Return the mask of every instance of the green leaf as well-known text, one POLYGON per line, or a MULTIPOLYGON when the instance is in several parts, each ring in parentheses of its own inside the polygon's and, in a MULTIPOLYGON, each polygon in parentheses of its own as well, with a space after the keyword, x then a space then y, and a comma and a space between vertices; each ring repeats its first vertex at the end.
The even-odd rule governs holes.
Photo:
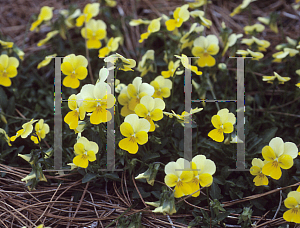
POLYGON ((8 101, 7 96, 3 89, 2 88, 1 86, 0 88, 0 108, 5 109, 7 107, 7 103, 8 101))
POLYGON ((277 127, 272 127, 272 128, 265 130, 261 135, 262 140, 263 138, 262 143, 266 143, 268 144, 272 138, 274 138, 276 133, 278 129, 277 127))
POLYGON ((225 218, 231 214, 229 211, 227 211, 223 213, 219 213, 217 216, 217 221, 221 221, 225 219, 225 218))
POLYGON ((119 181, 120 179, 117 173, 107 173, 103 175, 102 176, 112 180, 119 181))
POLYGON ((210 193, 211 197, 214 199, 220 199, 222 197, 221 194, 221 190, 218 185, 218 184, 213 182, 211 186, 210 193))
POLYGON ((88 173, 83 177, 82 182, 82 183, 86 183, 97 177, 97 174, 93 173, 88 173))
MULTIPOLYGON (((138 189, 140 193, 143 198, 149 197, 151 194, 150 192, 145 192, 143 187, 138 187, 138 189)), ((136 189, 134 189, 132 196, 133 199, 137 199, 140 198, 140 197, 136 189)))

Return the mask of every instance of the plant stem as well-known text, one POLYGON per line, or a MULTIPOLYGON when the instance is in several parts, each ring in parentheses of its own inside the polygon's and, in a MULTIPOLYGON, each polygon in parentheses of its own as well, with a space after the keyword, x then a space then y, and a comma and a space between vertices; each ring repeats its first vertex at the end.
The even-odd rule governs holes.
MULTIPOLYGON (((205 76, 207 80, 208 86, 209 84, 210 90, 211 92, 214 100, 216 100, 216 97, 214 91, 213 86, 209 77, 209 73, 208 75, 205 70, 205 76)), ((215 102, 217 109, 220 110, 220 108, 218 102, 215 102)))

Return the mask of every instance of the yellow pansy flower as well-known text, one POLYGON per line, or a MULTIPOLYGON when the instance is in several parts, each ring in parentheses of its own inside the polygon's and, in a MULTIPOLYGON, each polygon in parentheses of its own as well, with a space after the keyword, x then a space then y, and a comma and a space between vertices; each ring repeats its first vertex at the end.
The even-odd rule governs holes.
POLYGON ((258 32, 262 32, 265 28, 265 26, 261 24, 256 24, 249 26, 245 26, 244 29, 245 33, 248 34, 255 32, 253 31, 258 32))
POLYGON ((194 18, 199 17, 200 21, 201 21, 201 25, 206 26, 204 27, 210 28, 211 24, 212 26, 212 21, 211 21, 208 19, 204 17, 205 13, 205 12, 200 10, 197 10, 190 12, 190 15, 194 18))
POLYGON ((99 56, 97 57, 101 58, 105 57, 109 54, 111 53, 109 52, 113 52, 117 50, 119 46, 119 42, 121 41, 121 37, 112 38, 114 37, 110 38, 106 46, 106 47, 100 49, 99 52, 99 56))
POLYGON ((162 99, 156 98, 152 98, 151 96, 147 95, 145 96, 144 96, 140 99, 140 103, 136 105, 135 109, 134 110, 136 114, 140 117, 142 117, 148 120, 150 124, 150 128, 149 132, 153 132, 155 130, 155 126, 153 121, 158 121, 162 119, 163 117, 163 111, 161 111, 165 109, 165 103, 162 99))
POLYGON ((222 51, 222 55, 223 57, 226 51, 227 51, 229 47, 231 47, 236 44, 237 40, 238 39, 244 36, 242 35, 244 34, 236 34, 234 33, 229 36, 224 48, 223 53, 222 51))
POLYGON ((52 37, 56 36, 59 32, 58 30, 54 30, 56 31, 52 31, 46 34, 46 38, 39 41, 37 45, 39 47, 43 45, 49 41, 52 37))
POLYGON ((229 110, 226 108, 219 110, 217 114, 212 117, 211 121, 213 125, 216 129, 213 130, 209 132, 208 136, 214 140, 215 141, 220 142, 224 141, 224 133, 229 133, 233 132, 234 128, 233 125, 235 124, 236 120, 236 118, 234 114, 233 113, 229 113, 229 110))
POLYGON ((299 53, 299 51, 295 49, 291 48, 284 48, 283 51, 278 52, 273 54, 272 57, 274 58, 273 62, 282 62, 282 58, 283 59, 289 55, 290 57, 294 57, 295 55, 299 53))
POLYGON ((85 21, 85 23, 86 23, 90 21, 90 19, 98 15, 99 13, 99 11, 100 3, 88 3, 84 8, 83 13, 78 17, 76 21, 76 25, 77 27, 81 27, 85 21))
POLYGON ((185 111, 183 111, 181 115, 177 114, 172 110, 171 109, 172 113, 167 112, 163 112, 163 114, 167 115, 170 118, 176 117, 178 122, 184 127, 185 120, 185 116, 186 117, 195 113, 199 112, 203 110, 203 108, 194 108, 196 109, 191 109, 191 111, 189 113, 185 111))
POLYGON ((91 162, 92 162, 96 160, 96 155, 98 152, 99 148, 97 144, 97 143, 90 141, 86 138, 84 137, 80 137, 74 146, 74 152, 76 156, 73 160, 73 163, 77 166, 83 168, 87 168, 90 161, 91 162))
POLYGON ((129 23, 130 26, 137 26, 143 24, 149 24, 152 22, 150 20, 136 19, 132 19, 129 23))
POLYGON ((269 182, 268 179, 265 174, 262 173, 262 169, 265 164, 266 164, 266 160, 265 162, 258 158, 254 158, 252 161, 252 168, 251 166, 250 171, 251 175, 257 176, 253 179, 253 181, 256 187, 257 186, 268 185, 269 182))
POLYGON ((67 28, 71 28, 75 27, 75 23, 74 19, 78 17, 81 13, 80 9, 76 9, 70 16, 70 11, 68 10, 61 10, 60 13, 61 14, 66 18, 64 22, 67 27, 67 28))
POLYGON ((117 53, 116 53, 109 56, 104 59, 104 62, 110 62, 114 64, 114 67, 116 67, 117 60, 121 60, 121 63, 118 63, 117 66, 118 70, 129 71, 133 71, 132 68, 136 66, 136 61, 132 59, 128 59, 117 53))
POLYGON ((259 17, 256 19, 262 23, 267 24, 265 25, 269 25, 270 28, 273 32, 278 33, 278 27, 276 21, 272 21, 272 23, 270 17, 259 17))
POLYGON ((34 31, 37 27, 38 26, 44 21, 50 21, 53 16, 53 7, 43 6, 40 11, 40 15, 39 13, 38 18, 35 22, 33 22, 31 26, 30 31, 34 31))
POLYGON ((158 32, 160 29, 160 23, 161 17, 156 19, 155 19, 151 21, 147 29, 147 32, 146 33, 142 33, 140 38, 139 43, 142 43, 145 39, 149 39, 148 38, 151 33, 158 32))
POLYGON ((261 51, 266 51, 266 47, 267 49, 270 45, 270 42, 266 40, 262 40, 255 38, 257 37, 252 37, 253 41, 258 45, 258 50, 261 51))
POLYGON ((154 72, 154 50, 148 50, 142 57, 142 58, 138 65, 137 69, 140 73, 141 71, 141 77, 145 76, 149 71, 152 72, 154 72))
POLYGON ((9 57, 5 54, 2 54, 0 57, 0 85, 6 86, 7 87, 11 86, 11 82, 10 78, 12 78, 16 76, 17 74, 17 68, 19 65, 19 61, 14 57, 9 57))
POLYGON ((165 171, 166 175, 164 179, 166 185, 170 187, 174 187, 175 185, 174 192, 174 196, 175 198, 179 198, 185 195, 189 195, 189 194, 193 193, 193 189, 191 185, 191 182, 194 177, 194 173, 193 172, 190 168, 190 163, 189 161, 182 158, 178 158, 176 162, 169 162, 165 167, 165 171))
POLYGON ((13 42, 8 42, 0 40, 0 43, 3 48, 12 48, 14 44, 13 42))
MULTIPOLYGON (((179 58, 181 61, 182 65, 186 68, 190 69, 190 70, 198 75, 202 75, 202 73, 200 70, 199 72, 197 66, 193 66, 189 64, 189 61, 187 56, 183 54, 180 55, 182 56, 175 55, 175 57, 179 58)), ((180 72, 182 73, 185 71, 180 72)))
POLYGON ((9 139, 12 141, 13 141, 17 140, 15 139, 21 136, 22 138, 26 138, 30 133, 32 133, 33 128, 32 124, 38 121, 33 119, 32 120, 22 125, 22 129, 18 130, 15 136, 13 136, 9 139))
POLYGON ((148 135, 147 133, 150 129, 150 125, 149 121, 143 118, 139 118, 136 114, 131 114, 127 116, 126 116, 123 123, 120 126, 120 130, 122 135, 126 137, 119 142, 119 147, 122 149, 127 151, 132 154, 136 154, 138 150, 138 144, 142 145, 148 142, 148 135))
POLYGON ((172 31, 176 29, 174 28, 178 28, 181 27, 182 23, 188 20, 190 16, 190 14, 188 10, 189 5, 187 4, 184 5, 176 8, 173 15, 174 19, 170 19, 165 22, 167 29, 167 30, 172 31))
POLYGON ((61 69, 64 74, 67 75, 64 79, 63 81, 63 85, 67 87, 70 87, 74 89, 79 87, 80 83, 79 80, 82 80, 86 78, 87 74, 87 68, 88 63, 87 59, 83 56, 81 55, 75 56, 74 54, 70 54, 63 59, 63 63, 61 65, 61 69))
POLYGON ((64 122, 65 122, 69 125, 70 129, 76 129, 78 126, 78 119, 83 120, 85 117, 85 111, 82 106, 82 98, 81 94, 76 95, 74 94, 73 94, 69 97, 68 102, 68 107, 73 111, 68 112, 66 116, 64 118, 64 122))
POLYGON ((50 55, 45 57, 45 59, 40 62, 37 67, 37 69, 39 69, 46 66, 50 63, 53 58, 57 56, 56 52, 55 54, 50 55))
POLYGON ((37 135, 32 135, 31 138, 32 141, 36 144, 42 140, 40 139, 44 139, 47 133, 48 134, 50 130, 49 127, 49 125, 45 123, 43 119, 40 119, 35 125, 35 134, 37 135))
POLYGON ((190 183, 189 183, 192 188, 192 192, 195 192, 192 196, 195 197, 199 196, 200 192, 201 191, 196 192, 199 188, 202 187, 208 187, 212 184, 213 180, 212 174, 213 175, 216 171, 216 166, 214 162, 212 160, 208 159, 203 155, 197 155, 192 159, 191 163, 191 167, 193 170, 194 176, 190 183))
POLYGON ((105 0, 107 6, 111 7, 115 7, 117 3, 116 0, 105 0))
POLYGON ((103 122, 107 122, 111 120, 112 118, 112 114, 106 109, 109 109, 113 107, 115 103, 115 99, 113 95, 111 93, 111 89, 109 85, 106 83, 101 81, 97 83, 96 84, 96 85, 89 84, 83 86, 80 93, 82 96, 84 100, 83 101, 83 107, 86 112, 93 112, 90 116, 90 122, 93 124, 99 124, 103 122))
POLYGON ((81 34, 86 40, 87 38, 87 48, 90 49, 97 49, 101 47, 102 45, 100 40, 104 39, 106 36, 106 24, 101 20, 96 20, 92 19, 88 22, 87 22, 85 27, 81 29, 81 34))
POLYGON ((196 23, 193 23, 190 28, 189 32, 185 33, 184 34, 181 38, 180 40, 181 46, 180 48, 181 50, 187 47, 191 48, 193 44, 194 40, 194 37, 191 35, 197 34, 197 35, 204 30, 204 26, 200 25, 201 26, 197 26, 200 24, 196 23))
POLYGON ((262 169, 262 173, 266 175, 270 176, 274 179, 278 180, 281 176, 282 175, 281 168, 284 169, 288 169, 292 167, 293 165, 293 159, 297 157, 298 155, 298 150, 297 145, 291 142, 286 142, 284 143, 282 139, 279 137, 275 137, 270 141, 269 146, 265 146, 262 150, 262 155, 267 162, 263 167, 262 169))
POLYGON ((54 31, 48 32, 45 39, 40 40, 37 44, 38 48, 39 47, 43 45, 49 41, 52 37, 56 36, 59 32, 60 31, 56 30, 54 31))
POLYGON ((283 84, 291 79, 290 77, 283 77, 278 74, 275 72, 274 71, 274 76, 263 76, 263 79, 262 80, 272 84, 275 79, 276 79, 276 77, 279 82, 279 84, 283 84))
POLYGON ((209 2, 206 0, 194 0, 193 2, 189 3, 189 7, 193 9, 196 8, 200 7, 207 4, 209 2))
POLYGON ((245 50, 239 50, 235 53, 238 54, 239 54, 243 56, 244 57, 250 54, 253 57, 252 60, 258 60, 264 57, 263 53, 259 52, 254 52, 249 49, 245 50))
MULTIPOLYGON (((172 61, 170 61, 168 65, 168 71, 162 71, 161 73, 164 78, 166 78, 173 77, 176 70, 179 66, 180 64, 180 60, 178 60, 174 62, 172 61)), ((178 72, 176 72, 176 74, 181 74, 178 72)), ((182 75, 182 72, 181 73, 182 75)))
POLYGON ((255 0, 243 0, 242 4, 238 5, 233 11, 230 15, 232 17, 237 14, 241 13, 243 9, 244 10, 247 6, 248 8, 248 5, 252 2, 257 1, 255 0))
POLYGON ((170 91, 172 88, 172 81, 170 79, 166 79, 162 76, 158 76, 149 84, 154 87, 155 91, 153 95, 151 95, 155 98, 161 98, 159 99, 168 98, 170 95, 170 91))
POLYGON ((128 93, 131 98, 129 102, 129 109, 133 111, 138 103, 140 103, 140 99, 144 96, 148 95, 151 96, 153 95, 155 90, 154 90, 153 86, 152 86, 147 83, 142 83, 142 78, 140 77, 136 77, 131 84, 128 85, 127 90, 128 93))
POLYGON ((283 219, 289 222, 300 223, 300 193, 298 190, 299 188, 297 190, 297 191, 292 191, 288 193, 287 197, 284 201, 285 208, 286 207, 290 209, 283 214, 283 219))
POLYGON ((214 35, 208 35, 207 37, 201 36, 199 38, 195 39, 193 44, 194 46, 192 50, 192 54, 197 57, 200 57, 197 61, 198 66, 203 67, 207 66, 210 67, 214 66, 216 62, 214 58, 210 55, 215 55, 219 52, 219 48, 218 43, 219 43, 218 38, 214 35))

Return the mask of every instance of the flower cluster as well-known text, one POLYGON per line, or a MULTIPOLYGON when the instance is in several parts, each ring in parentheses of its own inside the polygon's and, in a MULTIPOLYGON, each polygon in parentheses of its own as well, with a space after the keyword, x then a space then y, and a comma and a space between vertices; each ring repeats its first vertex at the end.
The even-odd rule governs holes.
POLYGON ((200 192, 200 187, 207 187, 211 185, 213 181, 212 175, 215 173, 216 169, 215 163, 209 159, 208 159, 203 155, 198 155, 193 158, 191 162, 188 161, 180 157, 176 162, 169 162, 165 167, 165 174, 166 172, 165 181, 166 185, 170 187, 174 187, 174 197, 179 198, 183 196, 192 194, 193 198, 199 196, 200 192))
POLYGON ((253 181, 256 186, 268 185, 267 175, 276 180, 280 179, 282 173, 281 169, 290 169, 294 164, 293 160, 298 156, 298 150, 297 145, 291 142, 285 142, 279 137, 275 137, 270 141, 269 146, 265 146, 262 150, 262 155, 265 160, 263 161, 257 157, 252 160, 252 166, 250 169, 250 173, 255 176, 256 176, 253 181))

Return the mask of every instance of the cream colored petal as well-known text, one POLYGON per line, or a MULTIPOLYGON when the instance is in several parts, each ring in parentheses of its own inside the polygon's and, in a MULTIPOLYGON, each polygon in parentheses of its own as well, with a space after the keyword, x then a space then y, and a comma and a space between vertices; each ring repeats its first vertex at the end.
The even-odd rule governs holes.
POLYGON ((143 96, 140 101, 140 103, 144 105, 149 112, 151 112, 153 110, 155 103, 154 99, 150 96, 148 95, 144 96, 143 96))
POLYGON ((258 168, 262 168, 264 166, 264 162, 260 159, 258 158, 254 158, 252 161, 252 165, 255 166, 260 167, 258 168))
POLYGON ((277 137, 273 138, 270 142, 269 145, 273 150, 276 156, 277 157, 281 156, 283 154, 284 150, 284 144, 283 140, 279 137, 277 137))
POLYGON ((298 155, 298 149, 295 143, 289 142, 285 142, 284 145, 284 150, 283 154, 285 154, 290 155, 294 160, 298 155))

